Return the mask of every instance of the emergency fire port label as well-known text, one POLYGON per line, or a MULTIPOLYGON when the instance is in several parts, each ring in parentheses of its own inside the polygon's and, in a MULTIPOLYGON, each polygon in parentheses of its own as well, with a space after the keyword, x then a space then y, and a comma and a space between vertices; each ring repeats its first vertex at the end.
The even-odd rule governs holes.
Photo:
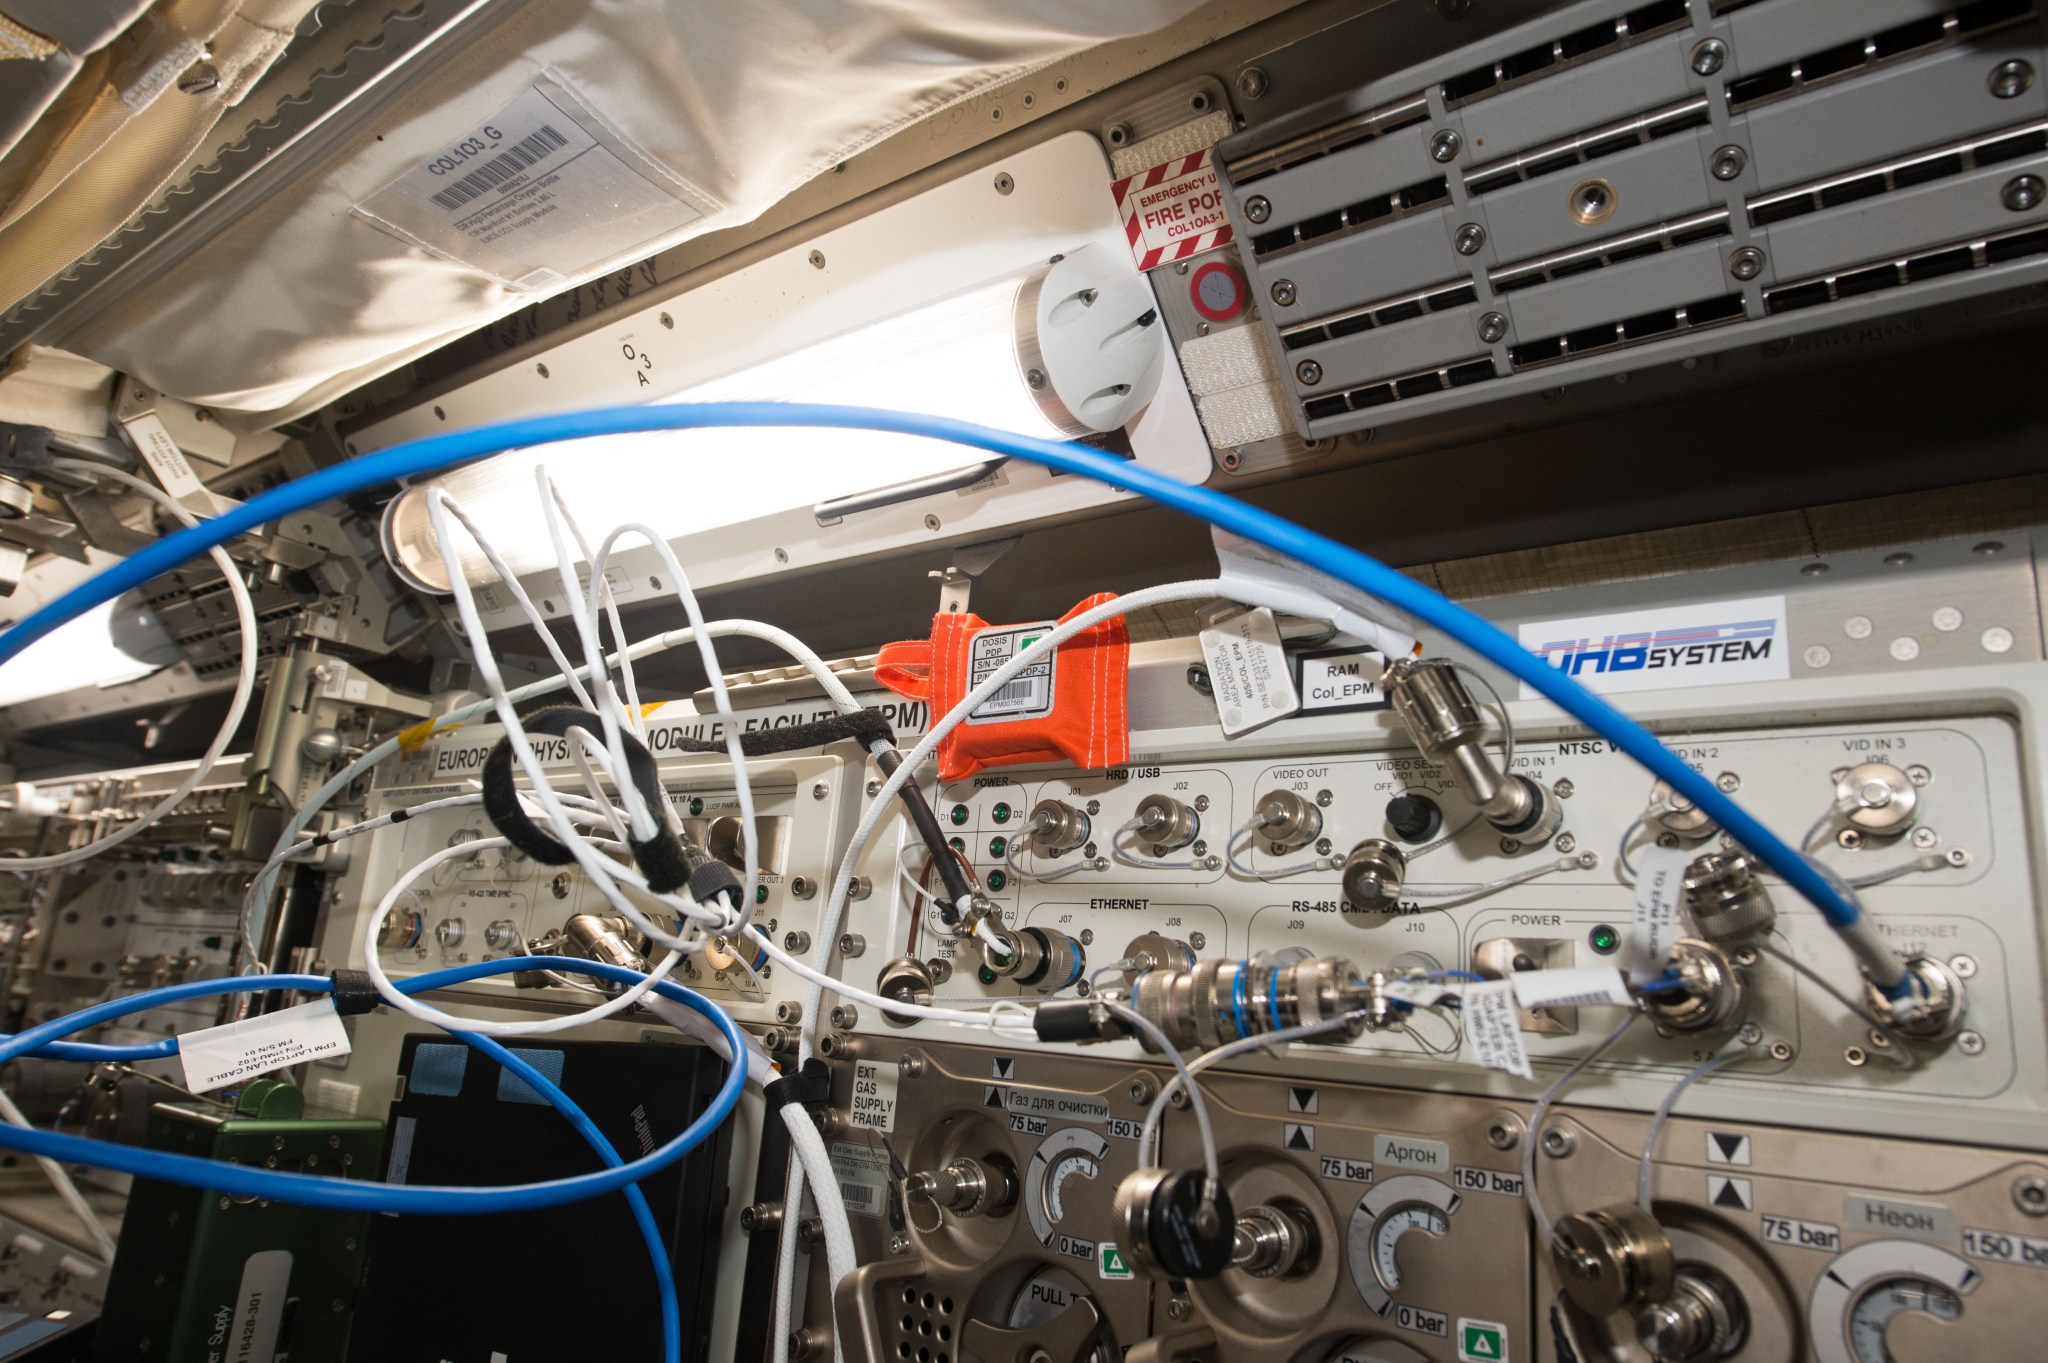
POLYGON ((1118 212, 1124 216, 1126 236, 1141 270, 1149 270, 1233 242, 1234 230, 1228 222, 1210 148, 1114 182, 1112 190, 1118 212))

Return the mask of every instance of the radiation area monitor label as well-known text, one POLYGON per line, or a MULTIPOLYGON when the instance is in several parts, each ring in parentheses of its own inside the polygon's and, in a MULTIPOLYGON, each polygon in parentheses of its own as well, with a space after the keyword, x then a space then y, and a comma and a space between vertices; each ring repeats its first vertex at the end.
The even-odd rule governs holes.
POLYGON ((559 82, 543 76, 507 104, 424 151, 414 166, 356 205, 355 215, 395 235, 522 289, 548 288, 670 237, 720 205, 690 188, 619 135, 588 103, 559 82))
MULTIPOLYGON (((1783 679, 1790 677, 1786 604, 1782 595, 1522 623, 1518 628, 1519 643, 1543 662, 1597 692, 1616 693, 1783 679)), ((1525 700, 1542 694, 1524 681, 1520 694, 1525 700)))

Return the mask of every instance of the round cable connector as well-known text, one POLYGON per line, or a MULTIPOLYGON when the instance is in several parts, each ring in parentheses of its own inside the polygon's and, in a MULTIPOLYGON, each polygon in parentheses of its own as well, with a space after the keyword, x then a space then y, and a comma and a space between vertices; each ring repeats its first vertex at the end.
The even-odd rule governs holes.
POLYGON ((1712 943, 1731 943, 1769 932, 1776 920, 1774 904, 1746 854, 1731 850, 1706 853, 1690 862, 1683 883, 1685 905, 1700 936, 1712 943))
POLYGON ((1407 862, 1406 854, 1392 842, 1375 838, 1357 843, 1343 862, 1341 882, 1343 897, 1348 908, 1361 912, 1374 913, 1387 912, 1397 909, 1407 862))
POLYGON ((1127 1266, 1140 1275, 1157 1279, 1206 1279, 1216 1277, 1231 1266, 1237 1223, 1226 1188, 1212 1183, 1203 1169, 1178 1171, 1156 1168, 1142 1168, 1127 1176, 1117 1188, 1111 1214, 1115 1238, 1127 1266))
POLYGON ((1670 1240, 1654 1217, 1635 1203, 1623 1203, 1558 1219, 1550 1253, 1565 1292, 1576 1306, 1594 1316, 1605 1316, 1634 1305, 1658 1302, 1671 1295, 1676 1265, 1670 1240))
POLYGON ((1682 988, 1644 995, 1650 1015, 1665 1026, 1681 1032, 1698 1032, 1734 1025, 1742 1016, 1747 992, 1742 973, 1718 947, 1706 941, 1687 938, 1674 943, 1667 957, 1666 967, 1677 974, 1682 988))

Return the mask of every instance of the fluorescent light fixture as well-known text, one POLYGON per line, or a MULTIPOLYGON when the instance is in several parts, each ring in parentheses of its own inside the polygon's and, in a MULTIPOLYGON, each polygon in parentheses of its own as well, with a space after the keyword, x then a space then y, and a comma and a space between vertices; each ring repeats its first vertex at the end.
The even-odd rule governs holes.
MULTIPOLYGON (((410 489, 394 501, 385 521, 386 546, 394 564, 428 590, 448 589, 426 510, 426 487, 444 486, 462 503, 517 574, 553 564, 534 476, 535 467, 546 464, 585 533, 594 537, 625 521, 643 522, 670 538, 981 464, 985 453, 925 438, 852 431, 749 429, 694 431, 608 437, 512 452, 410 489)), ((1034 305, 1040 274, 1001 281, 675 393, 661 400, 793 400, 892 408, 958 418, 1046 438, 1070 438, 1087 430, 1033 393, 1018 359, 1019 308, 1034 305)), ((470 549, 461 559, 464 575, 479 583, 495 577, 481 553, 470 549)))
POLYGON ((158 666, 132 657, 115 644, 112 624, 117 602, 109 602, 64 625, 30 646, 15 663, 0 672, 0 706, 8 706, 84 688, 111 686, 151 674, 158 666))

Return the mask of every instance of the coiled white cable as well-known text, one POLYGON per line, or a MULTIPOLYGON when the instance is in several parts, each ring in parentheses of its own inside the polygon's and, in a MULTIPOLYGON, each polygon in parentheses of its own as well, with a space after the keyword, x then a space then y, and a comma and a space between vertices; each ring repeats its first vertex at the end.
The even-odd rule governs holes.
MULTIPOLYGON (((193 769, 174 789, 141 817, 87 844, 61 852, 25 857, 0 857, 0 870, 12 872, 41 871, 74 864, 105 853, 135 837, 181 804, 210 774, 231 743, 246 714, 255 687, 260 638, 254 604, 239 568, 222 548, 209 549, 209 556, 221 573, 235 607, 240 643, 240 659, 233 696, 218 732, 193 769)), ((51 466, 63 472, 88 475, 122 484, 169 512, 185 526, 198 525, 198 518, 178 500, 140 478, 90 462, 58 459, 51 466)))

